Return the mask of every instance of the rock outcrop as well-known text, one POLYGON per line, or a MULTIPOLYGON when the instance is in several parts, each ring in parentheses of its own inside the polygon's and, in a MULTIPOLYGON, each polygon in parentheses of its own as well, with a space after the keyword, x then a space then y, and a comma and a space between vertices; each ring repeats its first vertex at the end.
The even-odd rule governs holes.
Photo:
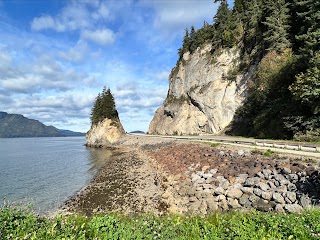
POLYGON ((125 136, 125 131, 121 123, 119 118, 114 119, 110 119, 106 118, 106 119, 96 124, 92 125, 90 130, 87 132, 86 137, 86 146, 91 147, 100 147, 107 146, 118 141, 124 134, 125 136))
POLYGON ((226 50, 221 50, 220 54, 216 53, 214 58, 211 53, 212 48, 209 43, 201 48, 198 48, 192 55, 188 52, 183 55, 183 59, 179 61, 169 76, 170 80, 168 94, 164 103, 156 112, 154 117, 149 126, 149 134, 214 134, 223 131, 233 119, 236 110, 243 102, 246 96, 247 90, 247 83, 254 71, 254 68, 246 74, 234 76, 234 81, 226 78, 238 64, 239 53, 236 49, 226 50))

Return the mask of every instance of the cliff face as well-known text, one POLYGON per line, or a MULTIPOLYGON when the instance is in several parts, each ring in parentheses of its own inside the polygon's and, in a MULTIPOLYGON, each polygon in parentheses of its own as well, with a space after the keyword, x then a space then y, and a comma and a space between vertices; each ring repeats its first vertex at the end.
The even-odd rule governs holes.
POLYGON ((86 135, 86 145, 90 147, 98 147, 107 146, 118 141, 124 134, 125 136, 125 131, 121 123, 119 118, 114 119, 112 120, 107 118, 101 122, 98 123, 93 125, 86 135))
POLYGON ((228 50, 222 50, 220 54, 213 58, 211 54, 211 45, 207 44, 201 48, 199 48, 191 55, 187 52, 172 71, 169 77, 170 80, 168 94, 164 104, 157 110, 153 119, 150 124, 148 133, 153 134, 212 134, 219 133, 225 129, 233 119, 236 110, 243 102, 246 96, 247 88, 247 82, 251 77, 253 70, 244 75, 239 75, 233 80, 227 80, 226 77, 231 70, 236 66, 239 54, 235 49, 228 50))

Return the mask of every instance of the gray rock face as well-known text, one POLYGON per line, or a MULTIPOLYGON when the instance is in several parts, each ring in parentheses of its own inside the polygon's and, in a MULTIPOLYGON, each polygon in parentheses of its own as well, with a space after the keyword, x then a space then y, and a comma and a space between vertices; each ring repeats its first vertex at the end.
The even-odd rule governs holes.
POLYGON ((212 57, 210 53, 212 46, 208 44, 196 50, 192 55, 188 52, 183 55, 183 59, 178 62, 176 67, 172 71, 169 77, 169 89, 167 97, 163 105, 156 112, 153 119, 150 124, 148 132, 151 134, 194 134, 217 133, 222 131, 229 125, 233 118, 237 108, 242 105, 247 93, 247 81, 253 73, 253 70, 246 74, 237 76, 236 81, 230 81, 225 78, 229 70, 234 67, 236 60, 240 53, 233 49, 229 50, 223 50, 220 55, 215 57, 215 61, 212 61, 212 57))

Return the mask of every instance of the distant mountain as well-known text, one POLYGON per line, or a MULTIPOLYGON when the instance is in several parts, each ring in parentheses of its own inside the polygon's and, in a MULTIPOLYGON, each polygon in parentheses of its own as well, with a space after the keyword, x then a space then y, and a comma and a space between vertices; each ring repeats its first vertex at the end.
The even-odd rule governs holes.
POLYGON ((47 126, 37 120, 27 118, 22 115, 18 114, 9 114, 5 112, 0 112, 0 138, 28 137, 53 137, 76 136, 84 136, 84 133, 74 132, 67 130, 60 130, 52 126, 47 126))
POLYGON ((145 132, 138 130, 137 131, 133 131, 129 133, 140 134, 145 134, 145 132))

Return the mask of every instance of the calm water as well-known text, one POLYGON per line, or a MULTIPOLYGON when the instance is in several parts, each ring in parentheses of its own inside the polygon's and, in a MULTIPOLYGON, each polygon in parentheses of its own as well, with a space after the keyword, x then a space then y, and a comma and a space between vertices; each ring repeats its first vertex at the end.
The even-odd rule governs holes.
POLYGON ((62 138, 14 138, 8 139, 0 138, 0 206, 3 205, 3 198, 12 202, 28 201, 32 202, 36 211, 43 212, 54 210, 69 197, 85 186, 92 178, 96 172, 106 161, 110 157, 111 151, 100 149, 93 149, 84 147, 85 137, 64 137, 62 138))

